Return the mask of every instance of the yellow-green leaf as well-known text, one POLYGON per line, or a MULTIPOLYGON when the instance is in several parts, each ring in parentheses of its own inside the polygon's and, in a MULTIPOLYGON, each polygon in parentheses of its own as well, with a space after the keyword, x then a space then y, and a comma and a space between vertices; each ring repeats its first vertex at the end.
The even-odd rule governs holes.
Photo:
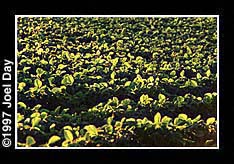
POLYGON ((98 133, 97 128, 93 125, 88 125, 84 127, 85 131, 86 129, 88 133, 89 133, 90 137, 98 135, 98 133))
POLYGON ((31 136, 27 136, 26 141, 26 146, 30 146, 29 147, 35 144, 36 143, 35 139, 31 136))
POLYGON ((69 130, 64 130, 64 138, 69 141, 72 141, 73 139, 73 135, 71 131, 69 130))
POLYGON ((114 72, 112 72, 111 75, 111 79, 113 79, 114 81, 116 73, 114 72))
POLYGON ((55 135, 51 137, 50 138, 48 142, 48 145, 52 144, 60 140, 61 138, 58 136, 55 135))
POLYGON ((19 91, 22 91, 23 89, 26 85, 26 83, 22 82, 20 82, 18 86, 19 91))
POLYGON ((68 130, 72 131, 72 127, 70 126, 64 126, 63 128, 64 130, 68 130))
POLYGON ((208 69, 205 74, 206 74, 207 78, 208 77, 211 75, 211 71, 208 69))
POLYGON ((55 127, 57 125, 54 123, 50 125, 49 129, 51 129, 55 127))
POLYGON ((189 81, 191 82, 191 86, 193 87, 197 87, 198 85, 196 81, 194 80, 189 81))
POLYGON ((186 114, 180 114, 179 113, 178 118, 182 120, 187 120, 187 118, 188 118, 186 114))
POLYGON ((131 82, 132 81, 127 81, 124 86, 126 87, 130 86, 131 82))
POLYGON ((41 118, 37 117, 33 118, 31 121, 32 127, 34 127, 38 125, 41 120, 41 118))
POLYGON ((23 120, 24 119, 24 115, 22 115, 19 113, 17 113, 17 122, 19 122, 23 120))
POLYGON ((26 109, 27 108, 26 104, 22 102, 18 102, 18 105, 22 108, 26 109))
POLYGON ((211 117, 207 119, 206 122, 207 125, 210 125, 214 123, 216 119, 214 118, 216 117, 211 117))
POLYGON ((42 86, 42 82, 38 79, 35 79, 34 82, 34 86, 38 88, 40 88, 42 86))
POLYGON ((158 111, 157 113, 154 117, 154 122, 155 124, 159 124, 161 119, 161 115, 158 111))

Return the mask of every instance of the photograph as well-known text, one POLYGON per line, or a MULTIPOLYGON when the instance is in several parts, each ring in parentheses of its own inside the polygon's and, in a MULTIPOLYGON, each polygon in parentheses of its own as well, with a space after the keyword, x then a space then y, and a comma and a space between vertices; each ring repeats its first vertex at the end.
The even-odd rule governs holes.
MULTIPOLYGON (((15 127, 15 149, 22 149, 219 149, 219 15, 15 15, 15 82, 16 87, 15 114, 16 118, 15 127)), ((4 64, 9 65, 14 62, 6 60, 4 64)), ((6 72, 6 78, 10 78, 6 72)))

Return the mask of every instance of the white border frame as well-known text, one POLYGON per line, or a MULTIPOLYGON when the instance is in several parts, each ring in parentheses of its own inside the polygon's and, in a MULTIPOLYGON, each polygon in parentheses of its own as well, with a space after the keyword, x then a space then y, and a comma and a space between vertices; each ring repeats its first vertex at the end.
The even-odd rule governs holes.
POLYGON ((220 136, 219 131, 219 15, 15 15, 15 149, 27 150, 28 149, 39 149, 43 150, 44 149, 62 149, 60 150, 67 149, 219 149, 220 145, 219 146, 220 142, 219 137, 220 136), (217 19, 217 146, 215 147, 18 147, 17 144, 17 18, 20 17, 88 17, 86 18, 95 17, 164 17, 162 18, 169 17, 174 17, 172 18, 181 17, 216 17, 217 19))

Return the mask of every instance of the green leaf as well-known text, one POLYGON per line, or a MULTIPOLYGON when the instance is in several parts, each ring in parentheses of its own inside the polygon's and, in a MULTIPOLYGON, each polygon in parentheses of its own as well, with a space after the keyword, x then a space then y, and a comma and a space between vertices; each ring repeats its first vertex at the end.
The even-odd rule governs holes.
POLYGON ((39 110, 42 106, 41 104, 38 104, 32 108, 33 112, 35 109, 35 111, 39 110))
POLYGON ((161 115, 158 111, 154 117, 154 122, 155 124, 159 124, 161 119, 161 115))
POLYGON ((64 75, 62 80, 61 83, 62 84, 68 86, 66 85, 70 85, 70 86, 74 83, 74 79, 72 75, 67 74, 65 75, 64 75))
POLYGON ((202 98, 201 97, 197 97, 198 102, 199 101, 202 101, 202 98))
POLYGON ((31 146, 35 144, 36 143, 35 139, 31 136, 27 136, 26 139, 26 145, 30 147, 31 146))
POLYGON ((174 70, 170 72, 171 77, 172 76, 175 76, 176 74, 176 70, 175 72, 174 70))
POLYGON ((184 102, 184 97, 182 96, 178 96, 177 99, 177 101, 181 103, 184 102))
POLYGON ((114 80, 115 78, 116 73, 114 72, 112 72, 111 75, 111 79, 114 80))
POLYGON ((111 60, 112 65, 114 68, 117 64, 119 60, 119 58, 114 58, 116 59, 111 60))
POLYGON ((18 105, 22 108, 26 109, 27 108, 26 104, 22 102, 18 102, 18 105))
POLYGON ((83 128, 86 130, 87 130, 88 134, 89 132, 90 137, 97 136, 98 134, 97 128, 93 125, 87 125, 83 128))
POLYGON ((151 83, 155 80, 154 79, 153 76, 150 76, 147 81, 151 83))
POLYGON ((191 80, 190 82, 192 87, 197 87, 198 85, 196 81, 195 80, 191 80))
POLYGON ((196 75, 197 79, 201 79, 202 77, 200 73, 196 73, 198 74, 196 75))
POLYGON ((119 121, 116 121, 115 125, 115 129, 121 129, 123 124, 119 121))
POLYGON ((189 46, 185 47, 187 48, 187 52, 189 55, 192 54, 192 51, 190 47, 189 46))
POLYGON ((172 119, 170 117, 166 116, 164 116, 161 121, 162 123, 167 125, 172 119))
POLYGON ((186 125, 182 125, 180 126, 176 126, 176 129, 182 130, 188 127, 186 125))
POLYGON ((41 113, 41 118, 44 119, 48 116, 48 113, 44 112, 41 113))
POLYGON ((145 95, 143 94, 140 98, 140 102, 143 104, 145 99, 145 95))
POLYGON ((40 62, 41 64, 46 65, 49 63, 45 60, 43 58, 40 62))
POLYGON ((116 105, 120 104, 119 103, 119 101, 117 97, 113 97, 112 102, 116 105))
POLYGON ((211 124, 215 123, 215 119, 216 121, 215 117, 211 117, 207 119, 206 122, 207 125, 211 125, 211 124))
POLYGON ((55 135, 51 137, 50 138, 48 142, 48 145, 52 144, 62 139, 58 136, 55 135))
POLYGON ((174 81, 171 77, 168 81, 169 83, 173 83, 174 81))
POLYGON ((124 62, 124 64, 127 68, 131 68, 132 67, 128 62, 124 62))
POLYGON ((23 69, 23 73, 27 73, 27 69, 28 70, 32 67, 24 67, 23 69))
POLYGON ((41 88, 42 84, 42 83, 39 79, 35 79, 34 82, 34 86, 37 88, 41 88))
POLYGON ((69 141, 72 141, 73 139, 73 135, 71 131, 69 130, 64 130, 64 138, 69 141))
POLYGON ((48 81, 50 85, 50 86, 54 86, 53 81, 56 79, 54 77, 50 77, 49 76, 48 81))
POLYGON ((57 87, 55 87, 50 91, 55 94, 57 93, 61 93, 62 91, 62 89, 57 87))
POLYGON ((158 96, 159 102, 161 104, 165 103, 166 101, 166 96, 160 93, 158 96))
POLYGON ((180 76, 183 77, 184 77, 185 71, 183 69, 180 73, 180 76))
POLYGON ((30 118, 40 117, 40 113, 39 112, 35 112, 31 114, 30 118))
POLYGON ((209 99, 212 99, 212 94, 210 93, 205 93, 204 96, 209 99))
MULTIPOLYGON (((105 129, 108 134, 112 134, 113 132, 113 126, 112 125, 109 125, 105 126, 105 129)), ((91 134, 90 137, 92 137, 91 134)), ((90 133, 89 132, 89 134, 90 134, 90 133)))
POLYGON ((55 123, 54 123, 50 125, 49 128, 50 129, 54 128, 56 125, 55 123))
POLYGON ((37 68, 36 71, 37 75, 42 76, 40 75, 44 74, 45 71, 41 68, 37 68))
POLYGON ((64 130, 68 130, 72 131, 72 127, 70 126, 64 126, 63 128, 64 130))
POLYGON ((68 66, 61 64, 59 64, 58 67, 58 69, 62 70, 63 69, 68 66))
POLYGON ((126 87, 130 86, 131 82, 132 81, 127 81, 124 86, 126 87))
POLYGON ((179 118, 175 118, 174 121, 174 125, 178 125, 180 121, 180 119, 179 118))
POLYGON ((144 105, 146 105, 150 103, 153 99, 151 98, 146 94, 147 95, 143 94, 140 98, 140 103, 144 105))
POLYGON ((210 69, 208 69, 205 74, 206 74, 207 77, 210 77, 211 73, 210 69))
POLYGON ((22 82, 20 82, 18 86, 19 91, 22 91, 23 89, 26 85, 26 83, 22 82))
POLYGON ((209 104, 210 103, 212 102, 213 96, 211 93, 205 93, 204 96, 204 102, 209 104))
POLYGON ((41 48, 40 47, 37 51, 37 52, 40 56, 42 52, 43 52, 45 51, 41 48))
POLYGON ((135 74, 138 74, 140 71, 138 67, 135 71, 135 74))
POLYGON ((41 120, 42 119, 38 117, 34 117, 31 121, 32 127, 34 127, 38 125, 41 120))
POLYGON ((182 107, 182 105, 183 105, 185 100, 183 96, 178 96, 177 98, 176 96, 176 101, 173 103, 176 104, 178 105, 178 107, 182 107))
POLYGON ((201 115, 199 115, 191 121, 194 123, 198 122, 201 118, 201 115))
POLYGON ((22 115, 19 113, 17 113, 17 123, 23 120, 24 119, 24 115, 22 115))
POLYGON ((135 119, 133 118, 129 118, 125 120, 127 121, 125 122, 135 122, 135 119))
POLYGON ((187 120, 187 118, 188 118, 186 114, 180 114, 179 113, 178 118, 182 120, 187 120))
POLYGON ((112 121, 113 121, 113 117, 108 117, 107 120, 107 124, 110 125, 111 125, 112 121))
POLYGON ((131 102, 131 100, 127 98, 127 99, 122 100, 121 103, 122 105, 126 106, 130 104, 131 102))
POLYGON ((66 140, 62 142, 62 147, 68 147, 70 141, 68 140, 66 140))

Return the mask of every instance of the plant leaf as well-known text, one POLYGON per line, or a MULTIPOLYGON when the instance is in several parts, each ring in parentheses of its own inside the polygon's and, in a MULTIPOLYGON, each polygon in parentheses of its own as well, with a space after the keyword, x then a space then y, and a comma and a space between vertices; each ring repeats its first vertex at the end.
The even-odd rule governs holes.
POLYGON ((132 81, 127 81, 124 86, 126 87, 130 86, 131 82, 132 81))
POLYGON ((41 120, 41 118, 37 117, 33 118, 31 121, 32 127, 34 127, 38 125, 41 120))
POLYGON ((98 134, 97 128, 93 125, 87 125, 83 128, 86 130, 87 130, 88 134, 89 132, 90 137, 97 136, 98 134))
POLYGON ((36 143, 35 139, 31 136, 27 136, 26 141, 26 145, 30 147, 31 146, 35 144, 36 143))
POLYGON ((55 135, 51 137, 50 138, 48 142, 48 145, 52 144, 60 140, 61 138, 58 136, 55 135))
POLYGON ((26 109, 27 108, 26 104, 22 102, 18 102, 18 105, 22 108, 26 109))
POLYGON ((69 130, 64 130, 64 138, 69 141, 72 141, 73 139, 73 135, 71 131, 69 130))
POLYGON ((154 122, 155 124, 159 124, 161 119, 161 115, 158 111, 154 117, 154 122))
POLYGON ((214 123, 216 119, 214 118, 216 117, 211 117, 207 119, 206 122, 207 125, 210 125, 214 123))
POLYGON ((192 87, 197 87, 198 85, 196 81, 195 80, 191 80, 190 82, 192 87))
POLYGON ((112 121, 113 121, 113 117, 108 117, 107 120, 107 124, 110 125, 111 125, 112 121))
POLYGON ((186 114, 180 114, 179 113, 178 118, 182 120, 187 120, 187 118, 188 118, 186 114))
POLYGON ((111 75, 111 79, 114 80, 115 78, 116 73, 114 72, 112 72, 111 75))
POLYGON ((42 84, 42 83, 39 79, 35 79, 34 82, 34 86, 37 88, 41 88, 42 84))
POLYGON ((158 96, 159 102, 161 104, 165 103, 166 99, 166 96, 160 93, 158 96))

